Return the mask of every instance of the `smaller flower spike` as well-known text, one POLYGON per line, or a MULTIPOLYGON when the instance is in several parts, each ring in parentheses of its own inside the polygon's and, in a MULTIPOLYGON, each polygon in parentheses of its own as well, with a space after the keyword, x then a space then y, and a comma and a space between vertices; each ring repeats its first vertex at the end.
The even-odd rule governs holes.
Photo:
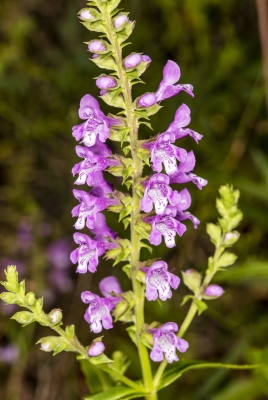
POLYGON ((213 298, 217 298, 223 295, 224 291, 221 286, 214 284, 208 285, 204 293, 207 296, 213 298))
POLYGON ((96 341, 98 342, 94 342, 89 346, 88 350, 88 354, 90 357, 94 357, 98 356, 104 352, 105 348, 104 344, 100 341, 96 341))
POLYGON ((163 261, 158 261, 154 263, 148 268, 144 266, 143 270, 146 274, 146 297, 148 301, 156 300, 159 296, 160 299, 164 301, 172 297, 172 293, 170 287, 176 290, 180 283, 180 279, 175 275, 169 272, 167 263, 163 261))
POLYGON ((80 201, 79 205, 73 208, 72 213, 73 218, 78 216, 78 219, 74 226, 77 229, 83 229, 85 225, 85 221, 88 228, 92 230, 95 226, 96 220, 96 214, 104 210, 109 206, 118 204, 118 201, 113 199, 96 197, 91 195, 84 191, 74 189, 73 191, 74 197, 80 201))
POLYGON ((176 138, 174 134, 169 132, 167 132, 158 136, 158 138, 153 142, 145 143, 144 147, 150 150, 151 154, 152 169, 157 172, 162 172, 162 163, 164 164, 167 175, 173 175, 177 170, 177 159, 181 162, 185 161, 187 157, 187 151, 172 144, 175 142, 176 138))
POLYGON ((187 135, 191 136, 198 144, 198 141, 202 139, 203 135, 200 134, 188 128, 184 129, 183 128, 189 124, 191 120, 190 114, 191 112, 188 106, 184 104, 182 104, 177 110, 175 114, 174 121, 170 124, 168 130, 167 128, 167 132, 171 132, 175 134, 177 140, 187 135))
POLYGON ((73 264, 76 264, 78 261, 77 273, 86 273, 88 269, 91 273, 95 273, 98 265, 98 259, 105 251, 105 247, 104 243, 97 241, 93 240, 85 234, 80 233, 76 232, 73 237, 75 242, 80 246, 71 253, 70 258, 73 264))
POLYGON ((92 150, 95 146, 90 149, 86 147, 76 146, 76 152, 79 157, 84 158, 84 161, 77 164, 73 167, 72 172, 73 176, 79 174, 78 178, 74 183, 78 185, 81 185, 86 183, 90 186, 95 186, 95 177, 96 173, 105 170, 109 166, 120 164, 116 160, 110 159, 104 157, 96 154, 92 150))
POLYGON ((115 119, 106 117, 100 109, 98 101, 91 95, 87 94, 82 98, 80 102, 79 115, 80 118, 87 121, 79 125, 77 125, 72 128, 72 134, 74 138, 78 141, 82 141, 87 147, 91 147, 96 144, 98 137, 101 142, 105 142, 109 135, 109 130, 110 126, 119 124, 119 121, 115 119))
POLYGON ((141 208, 144 212, 148 212, 152 211, 153 203, 155 207, 155 211, 157 215, 162 215, 165 211, 168 201, 171 205, 176 206, 180 201, 180 196, 178 192, 171 189, 169 185, 170 180, 168 176, 160 173, 159 173, 152 176, 149 180, 144 182, 144 186, 146 187, 144 197, 141 202, 141 208))
POLYGON ((81 293, 81 298, 84 303, 89 305, 84 315, 85 320, 89 323, 91 332, 98 333, 102 331, 102 327, 105 329, 109 329, 113 328, 113 323, 110 311, 114 308, 114 304, 109 300, 111 299, 102 298, 96 295, 89 291, 86 291, 81 293))
POLYGON ((192 181, 198 188, 198 189, 202 190, 203 186, 207 185, 208 181, 196 175, 192 172, 195 166, 195 158, 194 154, 191 150, 187 155, 186 160, 182 162, 181 162, 177 169, 177 172, 173 174, 170 178, 170 182, 171 184, 176 183, 184 183, 192 181))
POLYGON ((178 338, 174 332, 178 332, 178 327, 176 323, 170 322, 163 325, 163 326, 158 329, 152 329, 150 332, 152 333, 154 341, 154 345, 152 350, 150 354, 150 357, 153 361, 158 362, 162 361, 165 356, 168 363, 172 363, 174 361, 178 361, 179 359, 176 353, 176 349, 183 353, 188 349, 189 345, 187 341, 181 338, 178 338))
POLYGON ((190 207, 191 203, 191 197, 189 192, 187 189, 183 189, 179 194, 180 196, 180 200, 176 205, 177 213, 175 218, 179 221, 183 221, 187 219, 190 219, 193 224, 195 229, 197 228, 200 222, 196 217, 186 210, 190 207))
POLYGON ((186 226, 180 222, 175 219, 177 213, 176 208, 171 206, 167 206, 164 215, 157 215, 153 217, 148 217, 144 220, 152 225, 152 230, 149 239, 149 243, 156 245, 156 246, 160 244, 162 240, 162 236, 164 237, 165 243, 168 248, 171 248, 175 246, 175 240, 176 232, 180 236, 182 236, 186 230, 186 226))

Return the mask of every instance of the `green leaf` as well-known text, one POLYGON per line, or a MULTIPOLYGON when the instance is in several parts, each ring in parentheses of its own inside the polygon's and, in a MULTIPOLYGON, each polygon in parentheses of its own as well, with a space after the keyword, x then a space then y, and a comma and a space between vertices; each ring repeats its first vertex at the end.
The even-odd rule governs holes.
POLYGON ((10 304, 16 304, 17 300, 18 299, 16 294, 11 293, 7 292, 2 292, 0 295, 0 299, 2 299, 5 303, 10 304))
POLYGON ((137 346, 136 331, 136 327, 137 326, 133 325, 127 328, 126 329, 126 330, 128 333, 131 339, 136 346, 137 346))
POLYGON ((194 298, 193 300, 195 304, 197 307, 198 311, 198 315, 201 315, 208 307, 206 303, 204 301, 194 298))
POLYGON ((213 244, 218 245, 221 239, 221 230, 220 226, 212 223, 208 223, 206 227, 206 230, 213 244))
POLYGON ((113 266, 117 265, 119 262, 124 261, 128 261, 128 258, 130 253, 130 249, 124 249, 126 250, 122 251, 121 252, 117 257, 114 263, 113 262, 113 266))
POLYGON ((145 243, 141 241, 140 243, 140 247, 142 248, 146 248, 152 255, 153 249, 153 248, 145 243))
POLYGON ((20 323, 24 326, 25 326, 35 321, 36 319, 35 315, 31 312, 25 311, 20 311, 22 312, 18 312, 11 317, 11 319, 13 319, 20 323))
POLYGON ((94 393, 93 394, 104 391, 114 386, 114 383, 110 376, 99 368, 93 365, 87 360, 80 360, 81 369, 85 377, 85 380, 90 391, 90 393, 94 393))
POLYGON ((109 389, 104 392, 91 396, 86 396, 85 399, 98 400, 127 400, 135 398, 144 397, 145 395, 143 391, 139 392, 134 389, 126 387, 127 386, 116 386, 116 387, 109 389))
POLYGON ((107 69, 108 70, 112 70, 116 71, 117 69, 117 67, 115 63, 113 58, 111 56, 101 57, 99 55, 99 57, 91 59, 91 61, 95 63, 99 68, 107 69))
POLYGON ((139 233, 141 235, 141 239, 146 239, 148 240, 150 235, 150 231, 149 233, 143 226, 139 225, 135 225, 134 227, 135 231, 139 233))
POLYGON ((122 221, 124 226, 125 231, 127 229, 130 223, 131 219, 131 217, 126 217, 128 218, 124 218, 122 221))
POLYGON ((192 295, 186 295, 185 297, 184 295, 182 302, 181 301, 181 306, 187 303, 189 300, 194 299, 194 296, 192 295))
POLYGON ((167 369, 162 378, 159 384, 158 389, 159 390, 163 388, 168 386, 176 380, 181 377, 182 374, 189 370, 197 369, 212 368, 222 368, 233 369, 244 370, 258 368, 264 365, 261 364, 245 365, 238 365, 218 363, 214 363, 194 360, 180 360, 180 361, 168 369, 167 369))
POLYGON ((182 270, 182 275, 184 284, 194 293, 196 294, 199 290, 201 285, 202 275, 197 271, 193 269, 191 269, 186 272, 183 272, 182 270))
POLYGON ((237 257, 235 254, 229 252, 225 252, 220 258, 217 262, 216 265, 217 268, 226 267, 232 265, 236 261, 237 257))
POLYGON ((90 358, 90 362, 94 365, 102 364, 107 363, 111 363, 114 361, 110 359, 106 356, 106 355, 102 353, 102 354, 96 357, 94 357, 90 358))
POLYGON ((75 326, 73 325, 70 325, 66 326, 66 330, 65 328, 66 333, 70 339, 74 339, 75 333, 75 326))
POLYGON ((256 380, 248 378, 246 379, 240 379, 242 380, 232 382, 228 385, 223 387, 218 394, 213 395, 213 400, 255 400, 260 398, 263 393, 259 384, 256 380))
POLYGON ((103 95, 99 97, 104 100, 108 105, 119 108, 125 108, 125 103, 123 98, 121 94, 119 94, 113 97, 112 92, 114 91, 108 91, 103 95))

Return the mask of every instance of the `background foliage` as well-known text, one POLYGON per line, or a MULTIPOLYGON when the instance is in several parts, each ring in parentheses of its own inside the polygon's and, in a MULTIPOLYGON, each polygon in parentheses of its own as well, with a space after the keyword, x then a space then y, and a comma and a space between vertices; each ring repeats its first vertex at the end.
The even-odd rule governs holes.
MULTIPOLYGON (((156 133, 166 129, 179 105, 184 101, 192 110, 191 128, 203 134, 204 138, 198 146, 186 137, 180 144, 188 150, 194 149, 197 160, 196 173, 210 181, 201 193, 192 184, 189 188, 194 199, 191 210, 202 222, 197 232, 190 226, 176 248, 168 251, 163 244, 155 250, 154 257, 163 257, 176 272, 193 267, 202 270, 213 249, 205 232, 205 223, 216 219, 215 201, 218 187, 227 182, 242 190, 240 205, 244 214, 240 240, 236 248, 239 260, 234 267, 218 276, 217 281, 224 286, 227 293, 196 320, 186 336, 191 346, 186 356, 213 361, 238 362, 257 362, 267 359, 268 243, 268 127, 262 71, 256 8, 254 1, 220 0, 126 0, 121 3, 137 23, 132 38, 133 50, 147 54, 154 60, 144 76, 148 91, 156 89, 167 58, 180 64, 183 83, 192 83, 195 89, 195 98, 182 94, 165 102, 165 106, 152 120, 156 133)), ((77 159, 74 149, 75 142, 71 135, 71 127, 78 123, 77 109, 80 98, 87 93, 98 95, 93 79, 98 73, 94 64, 89 61, 85 43, 93 37, 78 21, 76 14, 86 3, 82 0, 59 0, 55 2, 42 0, 3 0, 0 4, 0 130, 1 134, 0 161, 1 240, 0 245, 1 279, 4 268, 11 260, 21 266, 21 274, 27 278, 28 289, 46 297, 47 307, 62 307, 66 323, 76 323, 78 336, 84 344, 91 342, 93 337, 83 319, 84 308, 79 295, 84 290, 97 291, 99 279, 114 272, 122 281, 123 289, 129 289, 119 266, 112 271, 110 262, 102 262, 95 275, 77 276, 72 265, 65 274, 65 281, 58 287, 53 286, 53 265, 48 255, 49 246, 62 238, 66 239, 66 254, 73 231, 70 211, 75 204, 71 194, 73 179, 70 172, 77 159)), ((39 337, 47 334, 42 327, 28 326, 22 330, 15 321, 9 321, 10 309, 2 307, 0 319, 0 390, 8 400, 75 400, 89 392, 73 356, 63 353, 52 359, 50 354, 41 353, 35 344, 39 337), (5 356, 4 350, 15 341, 18 346, 5 356)), ((257 372, 209 371, 187 373, 184 378, 160 393, 160 398, 173 398, 206 400, 262 400, 268 398, 268 371, 264 369, 257 372)), ((180 324, 188 306, 178 307, 187 290, 180 287, 171 300, 163 304, 147 303, 148 320, 168 321, 168 316, 180 324)), ((135 347, 128 343, 124 328, 117 322, 115 331, 104 333, 108 354, 118 347, 135 359, 135 347)), ((140 374, 134 360, 129 368, 129 375, 135 378, 140 374)), ((151 132, 144 126, 142 136, 147 139, 151 132)), ((110 224, 117 229, 116 217, 110 216, 110 224)), ((142 93, 144 86, 135 87, 137 95, 142 93)), ((102 109, 107 112, 107 106, 103 103, 102 109)))

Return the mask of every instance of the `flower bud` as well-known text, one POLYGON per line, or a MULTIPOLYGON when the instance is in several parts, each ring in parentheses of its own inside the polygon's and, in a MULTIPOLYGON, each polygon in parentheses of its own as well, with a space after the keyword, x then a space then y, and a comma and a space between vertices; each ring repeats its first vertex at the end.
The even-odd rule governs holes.
POLYGON ((221 286, 214 284, 208 285, 204 293, 206 296, 211 297, 217 298, 221 296, 224 292, 224 291, 221 286))
POLYGON ((145 94, 141 96, 138 100, 138 106, 144 108, 150 107, 151 106, 157 103, 157 99, 155 94, 153 93, 145 93, 145 94))
POLYGON ((189 269, 183 272, 182 271, 183 280, 184 284, 192 291, 195 293, 196 293, 199 291, 202 279, 202 275, 197 271, 193 269, 189 269))
POLYGON ((96 84, 99 89, 104 89, 104 90, 112 88, 116 86, 117 85, 116 80, 112 77, 106 75, 102 75, 96 80, 96 84))
POLYGON ((104 89, 100 91, 100 96, 102 96, 106 94, 107 92, 107 90, 104 90, 104 89))
POLYGON ((233 244, 236 243, 239 238, 240 234, 238 232, 234 231, 232 232, 230 232, 225 235, 224 240, 224 244, 228 246, 233 244))
POLYGON ((79 16, 81 19, 91 21, 89 20, 93 20, 95 19, 93 15, 89 12, 91 11, 87 9, 82 9, 79 15, 79 16))
POLYGON ((106 47, 102 41, 98 40, 92 40, 88 45, 88 50, 93 53, 95 53, 102 52, 106 50, 106 47))
POLYGON ((142 55, 141 58, 142 62, 152 63, 151 62, 151 58, 147 55, 142 55))
POLYGON ((41 344, 41 350, 45 351, 46 352, 50 352, 54 350, 59 344, 62 340, 62 338, 60 337, 49 336, 44 338, 43 338, 36 342, 41 344))
POLYGON ((126 58, 123 63, 124 67, 128 69, 137 67, 140 63, 141 63, 142 59, 141 55, 137 53, 133 53, 126 57, 126 58))
POLYGON ((114 26, 116 29, 123 28, 129 20, 128 16, 124 14, 122 14, 118 16, 114 19, 114 26))
POLYGON ((92 59, 95 59, 99 57, 99 55, 95 53, 92 55, 92 59))
POLYGON ((88 354, 90 357, 94 357, 98 356, 104 352, 105 347, 103 343, 99 341, 96 341, 91 344, 88 349, 88 354))
POLYGON ((25 297, 25 300, 26 304, 27 304, 31 306, 35 303, 35 294, 32 292, 28 292, 25 297))
POLYGON ((56 309, 52 310, 48 315, 49 315, 50 322, 53 324, 58 324, 62 319, 62 313, 60 309, 56 309))

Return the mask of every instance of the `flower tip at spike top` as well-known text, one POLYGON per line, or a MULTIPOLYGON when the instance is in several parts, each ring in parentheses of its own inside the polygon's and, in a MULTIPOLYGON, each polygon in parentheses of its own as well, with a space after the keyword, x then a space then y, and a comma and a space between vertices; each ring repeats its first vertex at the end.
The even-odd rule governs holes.
POLYGON ((96 341, 91 344, 88 349, 88 355, 91 357, 96 357, 103 353, 105 349, 105 348, 104 344, 100 341, 96 341))
POLYGON ((153 335, 154 345, 152 350, 150 354, 151 359, 156 362, 161 362, 165 357, 168 363, 172 363, 174 361, 178 361, 179 359, 176 353, 176 350, 183 353, 188 349, 189 345, 187 341, 181 338, 178 338, 174 332, 178 332, 178 327, 176 323, 170 322, 165 324, 161 327, 157 329, 153 329, 150 331, 153 335))
POLYGON ((206 296, 211 297, 217 298, 223 295, 224 291, 221 286, 214 284, 208 285, 204 293, 206 296))

